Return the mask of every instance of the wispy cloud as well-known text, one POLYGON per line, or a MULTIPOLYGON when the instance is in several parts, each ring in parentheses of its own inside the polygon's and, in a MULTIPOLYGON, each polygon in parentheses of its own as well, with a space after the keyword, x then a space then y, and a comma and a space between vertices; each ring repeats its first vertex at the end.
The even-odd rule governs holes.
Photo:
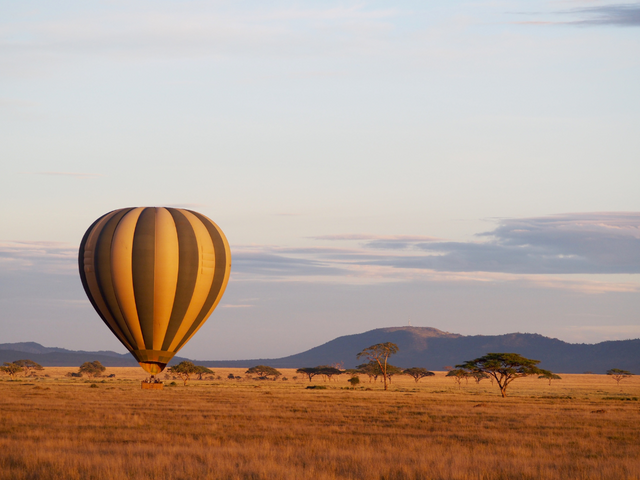
MULTIPOLYGON (((640 3, 635 2, 633 3, 627 3, 602 5, 587 7, 576 8, 569 10, 553 12, 561 17, 557 20, 535 20, 515 22, 513 23, 533 25, 562 25, 585 26, 605 26, 628 27, 640 27, 640 3), (568 20, 561 18, 570 16, 575 18, 568 20)), ((537 14, 528 14, 531 15, 539 15, 537 14)))
POLYGON ((587 293, 620 292, 638 291, 639 284, 632 282, 609 282, 562 277, 571 274, 640 274, 640 213, 633 212, 618 213, 581 213, 519 219, 500 219, 496 228, 488 232, 479 233, 475 241, 462 242, 442 241, 434 237, 420 236, 353 234, 317 236, 313 240, 352 242, 351 248, 313 246, 305 247, 246 246, 237 248, 234 253, 234 264, 241 275, 285 278, 318 277, 340 281, 405 281, 420 280, 444 282, 521 282, 541 288, 565 289, 587 293))
POLYGON ((625 27, 636 27, 640 26, 640 3, 605 5, 579 9, 575 10, 575 13, 587 17, 581 19, 568 22, 577 25, 607 25, 625 27))
POLYGON ((59 273, 68 274, 77 272, 78 247, 67 243, 57 242, 31 241, 15 241, 13 242, 0 242, 0 265, 2 269, 6 271, 13 270, 36 270, 49 273, 59 273))
MULTIPOLYGON (((534 288, 557 289, 586 293, 631 292, 640 291, 640 282, 602 279, 603 274, 640 274, 640 212, 618 213, 581 213, 517 219, 499 219, 495 229, 477 234, 477 240, 464 242, 443 241, 430 236, 353 234, 318 236, 313 238, 322 242, 347 242, 348 246, 315 245, 300 247, 288 247, 269 245, 232 245, 233 264, 232 273, 234 281, 298 281, 364 284, 386 282, 432 282, 449 283, 508 282, 534 288)), ((3 268, 18 270, 41 269, 61 273, 76 272, 77 247, 56 242, 0 242, 0 264, 3 268)), ((247 308, 251 301, 241 301, 235 306, 231 305, 225 308, 247 308)))

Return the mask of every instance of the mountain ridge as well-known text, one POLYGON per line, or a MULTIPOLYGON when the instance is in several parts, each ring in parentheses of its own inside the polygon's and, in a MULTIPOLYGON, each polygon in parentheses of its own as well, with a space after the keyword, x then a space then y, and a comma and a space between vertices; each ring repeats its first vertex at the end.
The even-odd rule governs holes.
MULTIPOLYGON (((442 331, 431 327, 384 327, 360 333, 341 336, 300 353, 280 358, 212 361, 193 361, 200 365, 219 368, 228 367, 246 368, 265 363, 275 368, 297 368, 321 365, 340 364, 347 368, 352 368, 363 361, 358 361, 355 354, 376 343, 393 342, 399 346, 399 353, 390 358, 390 363, 403 368, 419 366, 434 370, 440 370, 492 352, 511 352, 539 360, 539 366, 559 373, 604 373, 613 367, 640 373, 640 339, 606 341, 594 344, 574 344, 533 333, 511 333, 499 335, 464 335, 442 331)), ((106 366, 138 366, 132 355, 108 351, 89 352, 42 346, 34 342, 0 343, 0 362, 11 361, 28 358, 45 366, 78 366, 86 361, 98 360, 106 366)), ((175 357, 168 365, 173 365, 188 358, 175 357)))

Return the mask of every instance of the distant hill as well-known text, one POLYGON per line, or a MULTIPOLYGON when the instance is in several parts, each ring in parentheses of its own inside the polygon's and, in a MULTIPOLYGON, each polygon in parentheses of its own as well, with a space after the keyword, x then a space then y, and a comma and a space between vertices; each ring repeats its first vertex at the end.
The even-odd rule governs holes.
POLYGON ((276 368, 295 368, 344 362, 345 368, 352 368, 361 362, 356 359, 356 354, 365 348, 376 343, 393 342, 399 346, 399 353, 389 359, 394 365, 405 368, 416 366, 436 370, 444 370, 446 366, 454 366, 466 360, 471 360, 491 352, 511 352, 542 361, 539 367, 560 373, 604 373, 611 368, 619 368, 640 374, 640 339, 602 342, 597 344, 572 344, 537 334, 517 333, 489 336, 480 335, 466 336, 450 333, 427 327, 394 327, 377 329, 359 334, 343 336, 301 353, 277 359, 258 359, 238 361, 210 361, 197 363, 211 367, 248 367, 260 364, 267 364, 276 368))
MULTIPOLYGON (((138 362, 129 353, 123 354, 111 351, 75 351, 62 348, 52 347, 46 347, 34 342, 23 342, 19 343, 6 343, 0 344, 0 364, 7 362, 11 362, 22 359, 29 359, 43 366, 63 366, 67 367, 80 366, 85 362, 99 360, 105 367, 130 367, 139 366, 138 362)), ((174 357, 171 363, 171 365, 187 359, 180 357, 174 357)))
MULTIPOLYGON (((492 352, 512 352, 541 361, 540 367, 559 373, 603 373, 612 368, 621 368, 640 375, 640 339, 602 342, 597 344, 573 344, 536 334, 521 333, 487 336, 482 335, 468 336, 440 331, 436 328, 407 326, 375 329, 364 333, 342 336, 324 344, 301 353, 277 359, 255 359, 228 361, 194 361, 200 365, 211 367, 229 367, 246 368, 261 364, 266 364, 276 368, 295 368, 343 363, 345 368, 352 368, 362 361, 356 360, 356 354, 365 348, 377 343, 392 342, 399 346, 399 353, 391 357, 391 364, 405 368, 414 366, 443 371, 446 366, 453 366, 492 352)), ((0 344, 0 363, 28 358, 44 366, 78 366, 87 361, 99 360, 106 367, 127 366, 139 366, 131 355, 108 351, 88 352, 46 347, 33 342, 0 344)), ((188 359, 181 357, 174 357, 170 366, 188 359)))

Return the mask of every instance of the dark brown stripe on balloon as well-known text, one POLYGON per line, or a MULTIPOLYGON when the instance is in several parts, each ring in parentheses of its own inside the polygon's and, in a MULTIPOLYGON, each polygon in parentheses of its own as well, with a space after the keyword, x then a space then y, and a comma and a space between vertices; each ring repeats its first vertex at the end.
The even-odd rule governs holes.
POLYGON ((96 245, 94 261, 95 275, 100 291, 102 297, 109 311, 120 327, 122 332, 116 332, 117 338, 124 338, 131 345, 135 347, 136 343, 127 326, 119 306, 114 290, 111 272, 111 246, 115 230, 123 217, 134 208, 126 208, 116 213, 112 218, 108 220, 99 233, 96 245))
MULTIPOLYGON (((90 235, 96 226, 103 218, 112 213, 111 211, 96 220, 88 229, 85 233, 80 244, 79 252, 78 256, 79 270, 82 285, 88 298, 94 309, 108 328, 116 337, 121 338, 121 336, 118 332, 114 330, 98 307, 95 301, 88 285, 84 262, 85 256, 85 249, 86 243, 90 235)), ((89 274, 95 277, 95 268, 94 266, 89 274)), ((91 259, 94 264, 96 259, 91 259)))
POLYGON ((207 318, 206 316, 218 296, 223 285, 227 266, 227 256, 224 242, 219 231, 211 221, 206 217, 196 212, 188 210, 193 214, 205 225, 213 242, 215 258, 215 270, 211 288, 202 308, 196 319, 184 337, 177 346, 176 351, 180 349, 193 333, 207 318))
POLYGON ((134 233, 132 249, 132 275, 135 300, 140 326, 142 331, 146 349, 153 349, 153 323, 154 301, 155 239, 155 223, 156 211, 154 207, 143 209, 138 219, 134 233))
POLYGON ((86 294, 93 306, 98 312, 97 307, 93 299, 86 279, 86 275, 84 265, 85 246, 89 236, 97 224, 107 215, 112 212, 109 212, 99 218, 88 228, 83 237, 81 241, 79 250, 78 259, 79 274, 80 274, 82 284, 86 294))
POLYGON ((192 299, 197 277, 199 265, 199 258, 197 241, 195 233, 188 219, 179 210, 172 208, 167 208, 174 220, 176 227, 178 237, 179 251, 179 268, 176 292, 174 303, 167 331, 162 347, 163 350, 168 350, 183 320, 192 299))

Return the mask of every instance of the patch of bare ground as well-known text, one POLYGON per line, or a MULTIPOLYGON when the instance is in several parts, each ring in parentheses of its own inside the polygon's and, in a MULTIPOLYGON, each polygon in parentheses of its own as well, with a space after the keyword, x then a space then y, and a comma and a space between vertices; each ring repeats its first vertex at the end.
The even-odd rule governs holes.
POLYGON ((409 378, 393 378, 390 392, 362 377, 362 389, 347 389, 346 377, 326 382, 314 379, 314 383, 328 388, 307 390, 308 381, 295 377, 295 371, 283 370, 288 381, 259 381, 244 378, 242 369, 217 369, 213 380, 193 381, 185 388, 180 380, 163 390, 140 390, 138 369, 108 369, 106 373, 116 373, 116 378, 89 380, 63 377, 71 369, 46 369, 47 378, 0 381, 0 479, 280 479, 424 479, 445 480, 560 479, 640 479, 640 401, 640 381, 631 378, 620 390, 609 377, 596 375, 564 375, 550 386, 544 380, 520 379, 510 387, 510 397, 503 399, 489 382, 463 384, 459 390, 442 372, 418 383, 409 378), (242 379, 227 379, 229 372, 242 379))

